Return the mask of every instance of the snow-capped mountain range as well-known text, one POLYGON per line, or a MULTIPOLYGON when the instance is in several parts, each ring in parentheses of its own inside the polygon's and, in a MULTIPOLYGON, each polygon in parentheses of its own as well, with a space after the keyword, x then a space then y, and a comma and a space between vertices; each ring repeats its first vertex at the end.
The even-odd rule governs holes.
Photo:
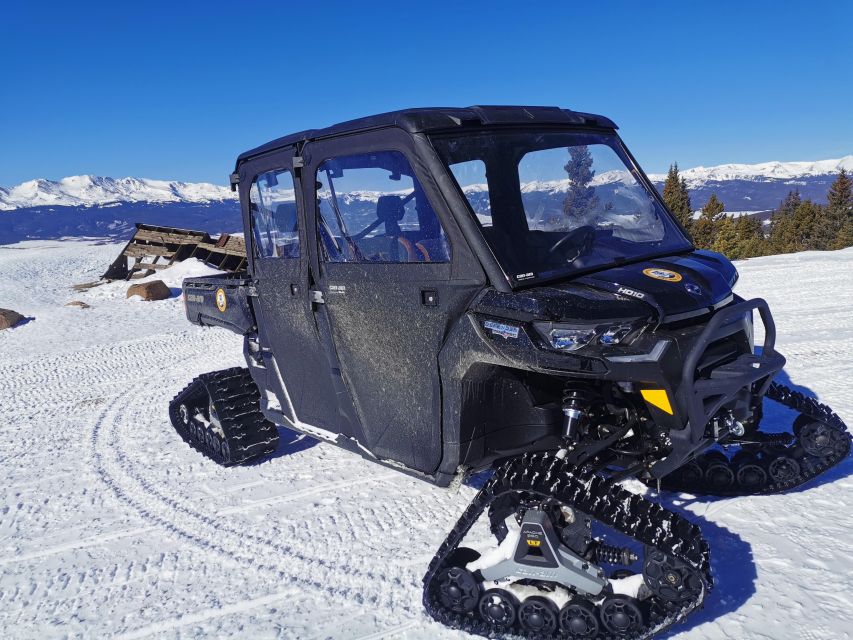
MULTIPOLYGON (((116 179, 83 175, 55 181, 37 179, 9 188, 0 188, 0 245, 26 239, 47 239, 82 236, 127 238, 137 222, 219 232, 243 231, 236 195, 228 187, 212 184, 129 178, 116 179)), ((767 216, 791 190, 798 190, 802 197, 825 203, 828 188, 841 168, 853 172, 853 154, 839 159, 810 162, 771 162, 751 165, 735 164, 687 169, 679 172, 687 180, 693 208, 698 210, 713 193, 723 202, 728 212, 767 216)), ((525 183, 522 187, 527 197, 544 200, 556 198, 570 187, 568 179, 525 183)), ((378 193, 365 191, 344 194, 348 204, 367 219, 374 215, 378 193)), ((595 176, 594 183, 606 192, 626 178, 625 172, 609 171, 595 176)), ((487 202, 485 186, 473 184, 464 188, 479 212, 478 199, 487 202)), ((653 173, 649 178, 662 190, 665 175, 653 173)))
MULTIPOLYGON (((228 187, 207 183, 195 183, 133 178, 114 178, 83 175, 67 177, 57 181, 42 179, 31 180, 10 188, 0 187, 0 210, 12 210, 22 208, 61 206, 80 207, 106 206, 111 204, 144 202, 149 203, 209 203, 236 200, 236 196, 228 187)), ((842 158, 809 162, 770 162, 755 164, 727 164, 711 167, 697 167, 679 171, 691 189, 700 189, 711 184, 736 181, 759 182, 789 182, 793 187, 805 178, 835 175, 841 168, 853 173, 853 154, 842 158)), ((536 190, 538 185, 544 190, 562 190, 568 187, 568 180, 524 185, 527 191, 536 190)), ((595 182, 601 184, 618 181, 624 178, 622 172, 613 171, 597 176, 595 182)), ((650 179, 656 183, 663 183, 666 174, 649 174, 650 179)))
MULTIPOLYGON (((841 158, 809 162, 780 162, 776 161, 754 164, 727 164, 710 167, 698 167, 678 171, 687 182, 688 188, 693 189, 704 186, 711 182, 721 182, 739 180, 762 182, 793 180, 801 178, 832 175, 838 173, 842 168, 849 172, 853 172, 853 155, 848 155, 841 158)), ((667 174, 649 174, 650 179, 655 182, 664 182, 667 174)))
POLYGON ((236 195, 227 187, 206 183, 191 183, 148 179, 99 177, 87 175, 67 177, 57 181, 42 179, 31 180, 7 189, 0 187, 0 210, 50 206, 78 206, 87 207, 136 202, 159 203, 175 202, 196 203, 220 202, 228 200, 236 200, 236 195))

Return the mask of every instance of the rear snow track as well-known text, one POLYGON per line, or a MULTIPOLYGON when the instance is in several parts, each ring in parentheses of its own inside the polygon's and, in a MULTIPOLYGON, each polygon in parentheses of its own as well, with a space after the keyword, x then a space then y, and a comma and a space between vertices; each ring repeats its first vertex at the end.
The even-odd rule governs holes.
MULTIPOLYGON (((438 489, 325 444, 298 441, 284 429, 279 453, 269 460, 248 467, 221 469, 186 446, 168 424, 167 401, 198 373, 242 364, 240 338, 221 330, 203 330, 187 325, 178 299, 149 304, 125 299, 122 282, 75 294, 69 284, 94 278, 120 248, 80 242, 24 243, 13 249, 0 247, 0 307, 15 308, 36 320, 0 334, 0 638, 177 638, 200 637, 412 639, 461 638, 460 634, 435 625, 420 609, 421 578, 434 551, 475 492, 466 485, 456 492, 438 489), (92 310, 62 307, 70 298, 88 301, 92 310)), ((712 502, 665 497, 668 505, 693 514, 709 538, 718 586, 695 619, 677 630, 674 636, 718 640, 725 638, 851 638, 853 578, 853 484, 849 460, 826 482, 791 495, 712 502)), ((743 264, 739 294, 767 296, 776 317, 782 351, 789 357, 792 382, 807 385, 853 424, 849 380, 853 375, 853 290, 842 274, 853 272, 853 251, 758 259, 743 264)))

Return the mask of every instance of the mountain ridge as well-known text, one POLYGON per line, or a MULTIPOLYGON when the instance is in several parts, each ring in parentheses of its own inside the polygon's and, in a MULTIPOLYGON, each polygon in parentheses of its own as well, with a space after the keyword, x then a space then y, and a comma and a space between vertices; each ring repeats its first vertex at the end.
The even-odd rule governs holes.
MULTIPOLYGON (((236 195, 225 186, 202 182, 198 183, 129 177, 121 178, 82 175, 66 177, 56 181, 39 178, 6 188, 0 186, 0 210, 8 211, 18 209, 40 207, 101 207, 124 203, 193 203, 204 204, 236 200, 236 195)), ((689 189, 707 189, 710 185, 735 181, 789 183, 796 188, 799 179, 829 176, 843 169, 853 173, 853 154, 841 158, 815 161, 782 162, 776 161, 752 164, 732 163, 708 167, 697 167, 681 170, 680 175, 686 180, 689 189)), ((649 178, 656 184, 664 183, 667 174, 649 174, 649 178)), ((612 180, 618 180, 618 175, 614 175, 612 180)))
POLYGON ((12 210, 24 208, 58 206, 85 207, 107 206, 122 203, 144 202, 149 203, 206 203, 236 200, 236 195, 227 187, 210 183, 196 183, 128 177, 116 178, 87 175, 65 177, 56 181, 41 178, 28 181, 9 188, 0 187, 0 210, 12 210))

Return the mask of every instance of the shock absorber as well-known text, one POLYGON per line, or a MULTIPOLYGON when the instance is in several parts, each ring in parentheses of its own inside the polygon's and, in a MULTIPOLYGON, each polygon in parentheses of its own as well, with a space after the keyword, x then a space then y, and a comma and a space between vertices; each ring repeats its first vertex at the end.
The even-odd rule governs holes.
POLYGON ((634 552, 629 549, 601 543, 595 548, 595 561, 601 563, 606 563, 614 565, 630 566, 640 558, 634 552))
POLYGON ((564 416, 563 425, 563 437, 571 442, 576 442, 583 435, 589 421, 589 412, 596 394, 590 390, 588 386, 576 381, 568 381, 564 387, 562 399, 562 411, 564 416))

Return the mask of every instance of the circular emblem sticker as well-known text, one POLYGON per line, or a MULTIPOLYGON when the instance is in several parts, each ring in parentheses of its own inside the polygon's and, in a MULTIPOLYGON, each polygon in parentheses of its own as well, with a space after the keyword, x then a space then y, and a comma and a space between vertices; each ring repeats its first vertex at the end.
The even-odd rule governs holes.
POLYGON ((215 297, 216 305, 220 312, 224 313, 227 308, 227 299, 226 294, 223 288, 219 288, 216 292, 215 297))
POLYGON ((643 274, 651 278, 671 282, 678 282, 682 280, 682 276, 678 273, 670 270, 659 268, 648 268, 643 270, 643 274))

